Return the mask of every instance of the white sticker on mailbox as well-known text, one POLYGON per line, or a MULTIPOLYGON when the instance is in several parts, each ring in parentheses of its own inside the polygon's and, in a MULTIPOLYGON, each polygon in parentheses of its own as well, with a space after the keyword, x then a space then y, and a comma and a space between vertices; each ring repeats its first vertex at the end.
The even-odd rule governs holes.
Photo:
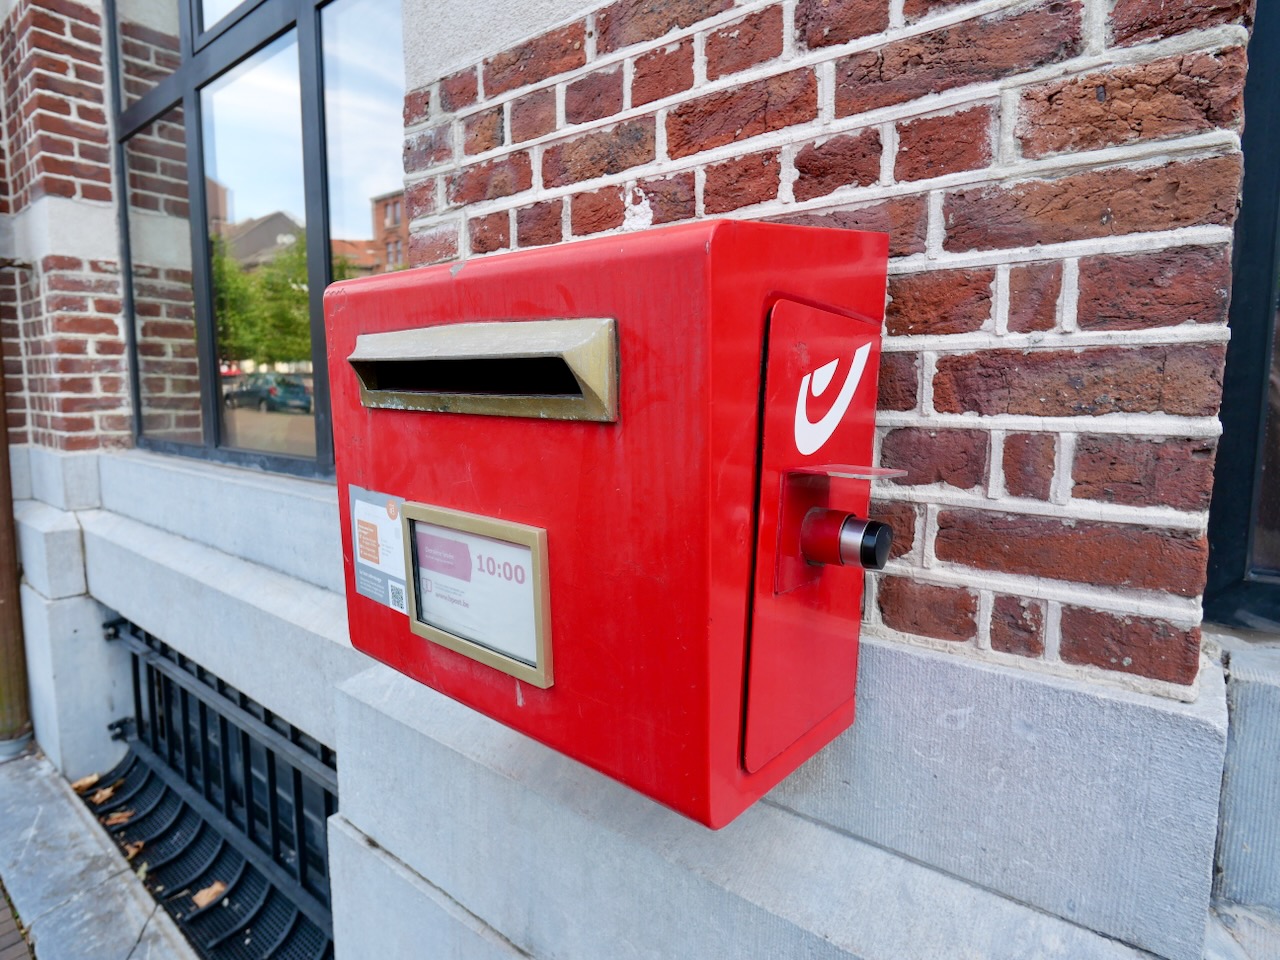
POLYGON ((355 584, 357 592, 401 612, 407 612, 405 584, 405 566, 403 536, 400 515, 403 502, 401 498, 349 485, 355 567, 355 584))
POLYGON ((537 630, 532 551, 529 547, 411 519, 415 556, 415 573, 420 621, 532 666, 537 666, 537 630))

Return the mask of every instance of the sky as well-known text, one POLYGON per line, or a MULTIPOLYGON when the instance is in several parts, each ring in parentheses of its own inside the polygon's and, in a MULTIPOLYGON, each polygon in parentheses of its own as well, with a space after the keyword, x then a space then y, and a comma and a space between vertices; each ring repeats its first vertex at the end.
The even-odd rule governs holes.
MULTIPOLYGON (((325 98, 332 236, 341 239, 366 239, 372 236, 370 198, 403 187, 402 161, 404 77, 399 0, 336 0, 322 10, 325 81, 325 98)), ((203 89, 206 173, 230 189, 232 221, 239 222, 281 210, 304 222, 300 96, 296 36, 292 31, 203 89)))

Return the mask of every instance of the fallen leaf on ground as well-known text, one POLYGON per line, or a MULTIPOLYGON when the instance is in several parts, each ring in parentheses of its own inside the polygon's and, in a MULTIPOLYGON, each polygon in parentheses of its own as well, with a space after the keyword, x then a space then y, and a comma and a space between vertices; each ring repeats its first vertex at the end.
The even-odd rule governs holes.
POLYGON ((95 805, 101 805, 111 799, 116 789, 112 787, 101 788, 94 792, 90 798, 90 802, 95 805))
POLYGON ((110 827, 127 823, 133 817, 135 812, 132 810, 120 810, 110 814, 102 821, 106 826, 110 827))
POLYGON ((197 908, 203 908, 214 902, 221 897, 227 888, 225 883, 221 881, 215 881, 214 883, 204 888, 193 895, 192 900, 197 908))
POLYGON ((144 841, 137 841, 135 842, 127 842, 124 848, 127 861, 132 861, 137 854, 144 848, 144 841))
POLYGON ((136 875, 140 881, 145 881, 148 873, 148 863, 144 861, 136 871, 136 875))
POLYGON ((81 778, 71 784, 73 790, 78 794, 82 795, 97 784, 99 782, 101 775, 96 773, 81 778))

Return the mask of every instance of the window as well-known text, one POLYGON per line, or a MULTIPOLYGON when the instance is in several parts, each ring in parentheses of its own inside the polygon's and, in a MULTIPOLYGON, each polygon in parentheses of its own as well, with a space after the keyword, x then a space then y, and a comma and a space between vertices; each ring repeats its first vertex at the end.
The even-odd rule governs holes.
POLYGON ((1210 520, 1210 558, 1205 600, 1206 618, 1226 625, 1274 631, 1280 629, 1280 346, 1276 334, 1280 285, 1280 128, 1264 121, 1280 94, 1280 63, 1267 53, 1280 49, 1280 11, 1259 5, 1249 51, 1249 70, 1245 94, 1246 127, 1243 136, 1245 166, 1242 204, 1235 235, 1230 323, 1232 334, 1228 350, 1222 412, 1223 435, 1219 445, 1210 520))
POLYGON ((379 270, 368 212, 380 197, 397 222, 401 208, 404 75, 400 42, 400 0, 116 0, 107 11, 114 33, 119 168, 126 173, 126 211, 122 220, 136 433, 139 447, 307 475, 331 475, 333 458, 323 331, 322 294, 327 283, 379 270))

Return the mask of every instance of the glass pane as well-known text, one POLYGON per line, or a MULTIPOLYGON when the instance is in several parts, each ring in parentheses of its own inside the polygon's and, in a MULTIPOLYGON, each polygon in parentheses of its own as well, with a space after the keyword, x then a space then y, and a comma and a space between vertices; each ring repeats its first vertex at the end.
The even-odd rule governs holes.
MULTIPOLYGON (((1254 535, 1252 564, 1254 568, 1280 574, 1280 309, 1274 320, 1274 335, 1268 385, 1259 497, 1254 535)), ((1280 268, 1274 267, 1271 282, 1272 304, 1280 304, 1280 268)))
POLYGON ((242 0, 201 0, 199 7, 202 30, 207 30, 214 26, 224 17, 239 5, 242 0))
POLYGON ((116 5, 119 31, 120 62, 126 106, 132 104, 163 78, 174 72, 181 62, 179 17, 177 0, 119 0, 116 5))
POLYGON ((322 10, 332 276, 335 280, 407 267, 408 221, 404 207, 402 155, 405 82, 401 37, 401 0, 337 0, 322 10))
POLYGON ((192 281, 184 116, 181 108, 175 108, 125 141, 125 157, 128 185, 128 223, 132 268, 132 287, 143 434, 154 439, 202 443, 201 403, 192 281))
POLYGON ((305 234, 301 115, 297 47, 293 34, 284 36, 201 91, 213 300, 221 383, 223 444, 241 449, 314 457, 316 449, 313 406, 310 321, 305 234))

